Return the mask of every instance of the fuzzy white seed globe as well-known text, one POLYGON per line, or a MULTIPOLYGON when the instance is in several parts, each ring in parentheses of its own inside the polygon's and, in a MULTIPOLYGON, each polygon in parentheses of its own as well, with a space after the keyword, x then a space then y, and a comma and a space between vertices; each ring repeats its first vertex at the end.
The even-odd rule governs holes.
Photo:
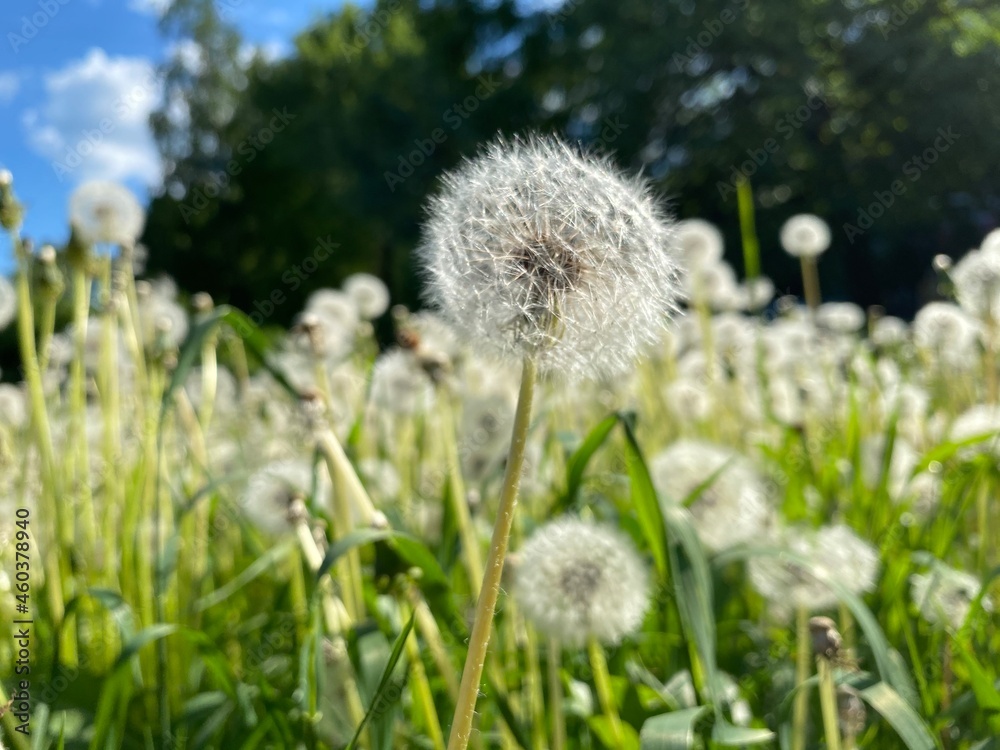
POLYGON ((593 637, 603 644, 616 644, 640 626, 649 602, 649 586, 647 570, 631 542, 616 529, 566 517, 549 523, 537 530, 520 551, 514 577, 513 594, 525 615, 541 633, 558 639, 568 646, 581 646, 593 637))
POLYGON ((816 258, 828 249, 831 241, 831 235, 829 227, 826 222, 819 217, 811 214, 800 214, 792 217, 786 221, 780 232, 781 245, 789 255, 796 257, 816 258))
POLYGON ((432 199, 419 255, 426 274, 429 297, 449 322, 474 346, 504 355, 533 358, 541 371, 566 375, 572 379, 616 375, 631 365, 639 352, 660 342, 665 324, 676 308, 679 272, 672 245, 672 222, 652 197, 645 181, 624 176, 605 159, 583 154, 555 138, 532 137, 525 140, 498 141, 445 177, 441 193, 432 199))
POLYGON ((102 181, 92 181, 83 184, 71 194, 69 207, 70 221, 82 240, 88 243, 110 243, 132 246, 141 234, 145 221, 145 212, 132 192, 117 183, 102 181))

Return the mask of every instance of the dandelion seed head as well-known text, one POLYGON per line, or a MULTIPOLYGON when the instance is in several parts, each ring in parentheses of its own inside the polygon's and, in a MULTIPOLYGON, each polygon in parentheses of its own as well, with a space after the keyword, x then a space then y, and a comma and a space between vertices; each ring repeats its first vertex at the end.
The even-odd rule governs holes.
POLYGON ((888 347, 897 345, 905 342, 909 333, 909 325, 902 319, 892 316, 884 316, 877 319, 872 326, 871 340, 874 344, 881 347, 888 347))
POLYGON ((534 358, 542 371, 560 373, 571 379, 616 375, 633 363, 638 353, 658 343, 665 325, 676 306, 679 272, 672 247, 673 227, 642 181, 623 176, 604 159, 579 155, 573 148, 553 138, 493 142, 480 156, 445 176, 441 193, 431 200, 430 215, 418 253, 427 274, 429 296, 452 326, 469 342, 503 355, 534 358))
POLYGON ((80 238, 87 243, 109 243, 132 246, 141 234, 145 221, 145 213, 134 194, 126 188, 116 183, 104 181, 90 181, 81 185, 71 194, 69 206, 70 221, 80 238))
MULTIPOLYGON (((972 601, 979 595, 981 588, 981 581, 970 573, 952 568, 936 560, 927 574, 915 574, 910 577, 911 591, 911 598, 923 618, 930 624, 957 630, 963 625, 969 613, 972 601)), ((992 610, 992 602, 984 599, 983 604, 986 610, 992 610)))
POLYGON ((525 615, 541 633, 558 639, 569 646, 580 646, 592 637, 605 644, 617 644, 640 626, 649 603, 649 586, 647 570, 630 541, 615 529, 564 516, 539 528, 520 551, 514 577, 513 594, 525 615))
POLYGON ((374 320, 382 316, 389 307, 390 298, 388 289, 383 281, 374 275, 365 273, 357 273, 348 277, 343 284, 343 291, 354 303, 361 318, 365 320, 374 320))
POLYGON ((24 392, 17 386, 7 383, 0 383, 0 425, 6 425, 13 428, 19 428, 27 423, 28 410, 24 392))
POLYGON ((796 257, 815 258, 827 250, 831 241, 831 235, 829 227, 825 221, 819 217, 812 214, 799 214, 788 219, 782 227, 780 233, 780 241, 782 246, 789 255, 796 257))
POLYGON ((980 338, 980 325, 957 305, 945 302, 930 302, 922 307, 916 314, 913 324, 914 344, 936 358, 940 363, 956 369, 967 369, 970 365, 980 338))
POLYGON ((694 440, 679 440, 653 458, 650 464, 650 471, 664 509, 675 504, 684 503, 690 495, 715 475, 714 481, 704 488, 688 507, 701 540, 711 551, 719 551, 760 537, 771 526, 773 514, 762 479, 747 460, 728 448, 694 440))
POLYGON ((741 309, 748 311, 757 311, 769 305, 773 299, 776 291, 773 281, 769 278, 764 276, 746 280, 737 288, 737 298, 741 309))
POLYGON ((357 305, 351 297, 343 292, 331 289, 321 289, 312 293, 308 299, 303 314, 308 315, 318 329, 323 352, 328 358, 339 359, 346 355, 350 350, 354 342, 360 319, 357 305))
POLYGON ((838 599, 828 582, 835 581, 853 593, 861 594, 873 591, 879 568, 878 552, 845 525, 822 527, 818 530, 789 527, 780 530, 776 536, 776 543, 792 554, 788 557, 760 556, 749 560, 748 571, 750 583, 769 603, 774 614, 783 619, 800 607, 812 612, 828 610, 836 606, 838 599))
POLYGON ((980 251, 986 254, 1000 254, 1000 228, 993 230, 986 235, 980 245, 980 251))
POLYGON ((865 326, 866 316, 861 307, 853 303, 845 302, 829 302, 820 305, 816 312, 816 323, 821 327, 833 332, 843 334, 852 334, 858 332, 865 326))
POLYGON ((952 423, 949 433, 949 439, 953 442, 960 442, 989 433, 992 434, 980 442, 959 449, 959 455, 966 458, 970 458, 976 455, 1000 451, 1000 406, 985 404, 978 404, 970 407, 960 414, 952 423))
POLYGON ((376 362, 372 373, 371 402, 381 409, 393 414, 412 415, 426 410, 433 400, 433 391, 432 384, 413 353, 402 349, 393 349, 380 356, 376 362))
POLYGON ((951 270, 951 278, 959 304, 965 311, 979 319, 983 320, 1000 315, 1000 252, 987 252, 972 250, 960 259, 951 270))
POLYGON ((692 269, 716 263, 722 260, 724 248, 724 243, 722 234, 716 226, 710 222, 696 218, 679 221, 676 226, 676 232, 675 243, 685 268, 692 269))
POLYGON ((301 501, 310 496, 312 487, 312 470, 310 464, 303 460, 274 461, 252 475, 240 500, 240 507, 251 522, 266 533, 277 536, 293 531, 297 501, 301 501))

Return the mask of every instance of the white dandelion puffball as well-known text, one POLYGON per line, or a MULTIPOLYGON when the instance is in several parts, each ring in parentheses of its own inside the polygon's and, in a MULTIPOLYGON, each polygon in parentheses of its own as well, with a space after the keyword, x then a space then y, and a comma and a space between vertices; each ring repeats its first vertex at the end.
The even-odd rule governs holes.
MULTIPOLYGON (((925 620, 931 624, 958 629, 963 625, 969 613, 971 602, 979 595, 981 588, 981 580, 970 574, 950 567, 940 562, 936 562, 928 574, 913 574, 910 579, 912 600, 925 620)), ((992 610, 992 602, 984 598, 983 606, 987 611, 992 610)))
POLYGON ((71 194, 69 208, 71 223, 83 241, 90 243, 108 243, 131 245, 139 238, 145 222, 145 212, 131 191, 116 183, 103 181, 91 181, 81 185, 71 194))
POLYGON ((990 231, 983 240, 980 246, 980 251, 989 254, 1000 254, 1000 228, 990 231))
POLYGON ((968 369, 976 353, 980 339, 980 327, 977 321, 955 304, 934 301, 925 305, 917 312, 912 325, 914 343, 921 349, 937 357, 941 364, 960 369, 968 369))
POLYGON ((0 383, 0 425, 5 425, 15 428, 19 428, 27 424, 28 414, 28 408, 24 392, 20 387, 6 383, 0 383))
POLYGON ((15 316, 17 304, 16 299, 16 294, 13 285, 4 277, 0 275, 0 330, 6 328, 13 320, 15 316))
POLYGON ((690 269, 716 263, 722 260, 724 247, 723 235, 715 225, 702 219, 693 218, 679 221, 676 226, 675 244, 686 269, 690 269))
POLYGON ((878 551, 846 526, 833 525, 816 530, 788 527, 779 534, 778 543, 795 557, 788 558, 768 556, 753 557, 747 565, 750 583, 770 604, 774 613, 780 617, 787 617, 794 608, 802 607, 811 612, 826 610, 836 606, 838 599, 828 582, 837 582, 857 596, 874 590, 879 568, 878 551))
POLYGON ((591 638, 608 645, 616 644, 640 626, 649 603, 649 582, 646 568, 630 541, 616 529, 565 516, 540 527, 519 552, 512 593, 525 615, 540 632, 573 647, 581 646, 591 638))
POLYGON ((383 281, 374 275, 363 273, 358 273, 350 276, 343 282, 343 290, 354 303, 361 318, 365 320, 374 320, 382 316, 389 307, 390 298, 388 289, 383 281))
POLYGON ((982 320, 997 317, 1000 313, 1000 253, 993 251, 988 252, 972 250, 955 264, 951 272, 951 279, 954 284, 956 297, 961 307, 970 314, 982 320))
POLYGON ((673 505, 684 503, 692 493, 715 476, 711 483, 701 491, 688 508, 693 518, 695 528, 706 547, 713 551, 718 551, 759 538, 770 526, 773 515, 764 483, 749 461, 728 448, 693 440, 679 440, 651 460, 650 470, 664 510, 673 505))
POLYGON ((866 316, 864 310, 856 304, 848 302, 828 302, 820 305, 816 312, 816 322, 818 326, 837 333, 849 334, 859 331, 865 326, 866 316))
POLYGON ((444 177, 442 193, 432 199, 419 255, 426 272, 429 297, 468 342, 504 355, 533 358, 543 372, 559 372, 572 379, 617 375, 631 364, 640 351, 657 344, 676 303, 679 271, 672 251, 673 225, 653 199, 645 182, 623 176, 605 159, 578 154, 573 148, 553 138, 534 137, 524 140, 494 142, 480 155, 444 177))
POLYGON ((909 333, 909 326, 904 320, 893 316, 884 316, 875 320, 872 327, 871 340, 875 345, 883 347, 894 346, 905 342, 909 333))
POLYGON ((978 404, 970 407, 959 415, 952 424, 949 433, 949 441, 959 443, 971 439, 985 436, 983 440, 964 447, 960 449, 958 455, 964 458, 970 458, 979 454, 1000 452, 1000 407, 987 404, 978 404))
POLYGON ((383 412, 401 415, 411 415, 419 413, 427 409, 433 401, 433 384, 411 351, 395 348, 381 355, 375 363, 371 377, 370 399, 383 412))
POLYGON ((310 464, 303 460, 287 460, 270 463, 252 475, 240 500, 240 506, 249 520, 264 532, 275 535, 286 534, 294 529, 295 503, 309 497, 312 487, 312 470, 310 464))
POLYGON ((789 255, 796 257, 815 258, 827 250, 831 241, 831 235, 829 227, 825 221, 819 217, 811 214, 799 214, 788 219, 782 227, 780 233, 780 241, 782 246, 789 255))

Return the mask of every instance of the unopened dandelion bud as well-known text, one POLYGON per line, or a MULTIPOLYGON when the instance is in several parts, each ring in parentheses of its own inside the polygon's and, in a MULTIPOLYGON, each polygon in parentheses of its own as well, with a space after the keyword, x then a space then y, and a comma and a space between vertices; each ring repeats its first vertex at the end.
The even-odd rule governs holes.
POLYGON ((47 265, 51 265, 55 263, 56 259, 56 252, 54 247, 50 244, 46 244, 39 249, 38 256, 40 263, 47 265))
POLYGON ((847 685, 839 685, 837 691, 838 714, 840 730, 845 736, 857 736, 864 731, 867 718, 867 711, 863 700, 855 689, 847 685))
POLYGON ((369 522, 370 527, 376 530, 384 530, 390 528, 390 524, 388 519, 384 512, 377 510, 375 510, 372 514, 371 518, 369 522))
POLYGON ((953 265, 953 262, 951 257, 945 254, 939 254, 933 257, 933 267, 936 272, 941 274, 945 274, 950 271, 953 265))
POLYGON ((196 312, 200 314, 204 314, 211 311, 214 307, 214 303, 212 298, 207 292, 198 292, 192 296, 192 305, 196 312))
POLYGON ((831 618, 823 616, 816 616, 809 619, 809 626, 814 654, 833 661, 839 654, 843 643, 842 637, 837 629, 836 624, 831 618))
POLYGON ((14 230, 20 228, 23 218, 23 208, 16 199, 13 192, 13 175, 7 170, 0 170, 0 226, 8 230, 14 230))

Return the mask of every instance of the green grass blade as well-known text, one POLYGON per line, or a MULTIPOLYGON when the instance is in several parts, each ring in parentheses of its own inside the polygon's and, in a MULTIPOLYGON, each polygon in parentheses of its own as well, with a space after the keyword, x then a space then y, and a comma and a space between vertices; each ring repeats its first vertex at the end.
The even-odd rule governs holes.
POLYGON ((906 701, 894 690, 883 681, 859 691, 862 698, 884 718, 894 729, 909 750, 936 750, 939 745, 922 719, 906 701))
POLYGON ((699 722, 710 710, 707 705, 694 708, 684 709, 658 715, 646 720, 640 731, 640 750, 688 750, 695 747, 697 736, 696 727, 699 722))
POLYGON ((392 675, 402 655, 406 641, 413 627, 415 617, 411 615, 395 642, 368 710, 357 728, 353 737, 344 750, 352 750, 356 747, 362 733, 377 711, 384 711, 399 698, 398 692, 395 699, 387 696, 392 683, 392 675))

